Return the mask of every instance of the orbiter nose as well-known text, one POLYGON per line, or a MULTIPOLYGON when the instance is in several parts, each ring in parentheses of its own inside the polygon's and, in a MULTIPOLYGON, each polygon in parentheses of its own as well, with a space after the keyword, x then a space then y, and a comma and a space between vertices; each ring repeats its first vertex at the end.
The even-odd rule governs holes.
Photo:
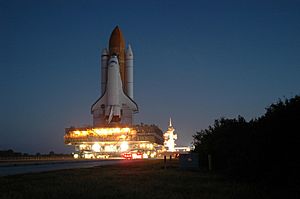
POLYGON ((117 54, 116 56, 115 54, 111 56, 111 59, 110 59, 108 64, 111 65, 111 63, 120 64, 118 63, 118 59, 117 54))

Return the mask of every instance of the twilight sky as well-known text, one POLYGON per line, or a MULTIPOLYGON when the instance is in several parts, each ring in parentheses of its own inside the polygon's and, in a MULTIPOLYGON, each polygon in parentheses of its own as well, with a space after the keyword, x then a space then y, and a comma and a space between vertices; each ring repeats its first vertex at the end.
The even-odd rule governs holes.
POLYGON ((143 1, 139 0, 119 1, 34 0, 0 0, 0 111, 0 150, 11 149, 17 151, 33 153, 47 153, 52 150, 56 152, 69 152, 74 149, 63 145, 64 128, 92 124, 90 108, 100 95, 100 54, 103 48, 108 46, 108 40, 111 32, 116 25, 120 26, 127 44, 131 44, 135 58, 134 67, 134 88, 135 100, 139 106, 140 111, 135 117, 135 123, 156 124, 165 132, 171 115, 178 137, 177 145, 189 145, 192 141, 192 134, 213 124, 214 120, 223 117, 233 118, 242 115, 248 120, 263 115, 266 107, 280 98, 289 98, 300 93, 300 0, 273 0, 199 1, 163 0, 143 1))

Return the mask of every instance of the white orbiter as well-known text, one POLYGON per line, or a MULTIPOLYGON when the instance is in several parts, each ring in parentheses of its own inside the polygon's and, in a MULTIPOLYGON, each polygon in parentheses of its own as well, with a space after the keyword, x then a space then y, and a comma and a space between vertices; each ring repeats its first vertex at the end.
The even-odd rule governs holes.
POLYGON ((93 115, 93 127, 110 126, 118 126, 123 125, 128 126, 132 125, 133 113, 138 113, 138 106, 133 100, 133 54, 130 45, 125 51, 125 42, 118 26, 112 32, 109 43, 109 51, 106 49, 103 50, 101 58, 101 97, 91 106, 91 112, 93 115))

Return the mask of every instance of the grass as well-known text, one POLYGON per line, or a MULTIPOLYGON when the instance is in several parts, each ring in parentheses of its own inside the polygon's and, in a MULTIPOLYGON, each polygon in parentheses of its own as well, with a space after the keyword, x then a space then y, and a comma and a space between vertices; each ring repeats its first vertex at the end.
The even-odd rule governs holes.
POLYGON ((83 169, 75 169, 29 174, 10 176, 0 178, 0 198, 13 198, 17 199, 28 198, 45 198, 49 199, 58 198, 82 199, 89 198, 133 199, 137 198, 150 199, 156 198, 169 199, 189 198, 210 199, 217 199, 236 198, 240 199, 255 198, 270 198, 279 197, 284 194, 281 198, 296 198, 297 196, 290 193, 282 192, 277 193, 257 185, 245 183, 237 183, 226 179, 221 176, 197 171, 186 171, 178 169, 178 161, 172 160, 165 171, 162 160, 152 160, 150 161, 125 161, 121 164, 112 166, 105 166, 83 169))

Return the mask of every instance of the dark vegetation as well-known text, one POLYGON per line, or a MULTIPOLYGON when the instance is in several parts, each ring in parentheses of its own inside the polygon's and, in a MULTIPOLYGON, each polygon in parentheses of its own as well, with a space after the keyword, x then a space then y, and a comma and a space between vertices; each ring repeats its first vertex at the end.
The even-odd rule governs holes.
POLYGON ((205 172, 181 170, 178 167, 178 160, 167 161, 167 169, 164 169, 163 160, 128 161, 124 160, 121 164, 112 166, 105 166, 83 169, 75 169, 31 174, 27 174, 3 177, 0 177, 0 198, 23 199, 27 198, 32 199, 54 199, 59 198, 70 199, 95 198, 122 199, 136 199, 140 198, 145 199, 177 199, 181 198, 192 199, 221 199, 240 198, 244 199, 257 198, 273 198, 276 196, 283 198, 296 198, 292 193, 284 191, 269 191, 266 187, 255 184, 241 182, 237 183, 229 180, 219 175, 205 172))
POLYGON ((208 153, 212 158, 212 165, 213 171, 221 172, 235 179, 246 181, 259 182, 263 181, 272 186, 277 185, 289 187, 299 188, 300 170, 299 152, 300 146, 300 96, 296 96, 290 99, 280 100, 266 108, 266 113, 262 116, 248 122, 241 116, 235 119, 230 119, 222 118, 215 121, 214 125, 197 133, 194 137, 195 149, 200 155, 200 163, 204 168, 208 168, 208 153))
POLYGON ((68 157, 72 157, 72 155, 70 154, 60 154, 56 153, 53 151, 51 151, 47 154, 35 153, 37 154, 30 154, 26 153, 16 152, 11 149, 7 150, 0 150, 0 160, 3 159, 16 159, 14 158, 20 159, 25 158, 23 159, 32 158, 38 158, 36 159, 43 158, 51 158, 68 157))

